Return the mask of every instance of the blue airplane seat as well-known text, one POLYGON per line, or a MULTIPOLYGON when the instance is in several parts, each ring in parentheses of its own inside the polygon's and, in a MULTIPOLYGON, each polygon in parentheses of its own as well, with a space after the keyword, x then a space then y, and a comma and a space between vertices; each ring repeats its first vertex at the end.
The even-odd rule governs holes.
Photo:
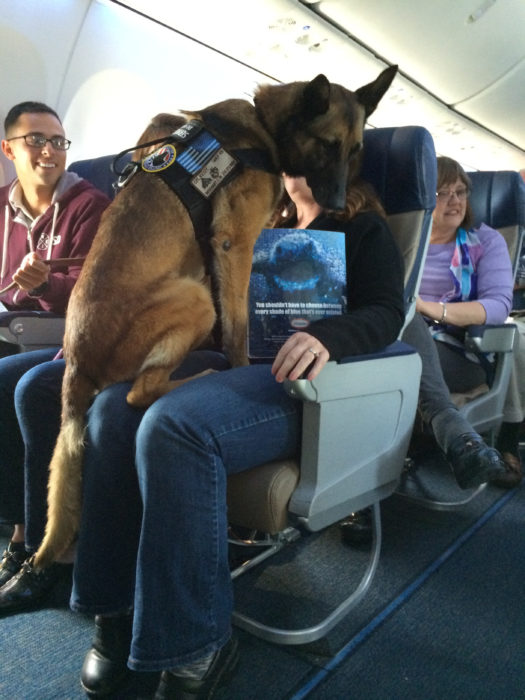
MULTIPOLYGON (((116 155, 107 155, 94 158, 75 161, 69 166, 68 170, 74 172, 88 181, 107 195, 112 200, 116 193, 114 185, 118 177, 113 171, 112 166, 116 155)), ((131 161, 131 154, 129 153, 120 158, 116 165, 120 172, 127 163, 131 161)))
MULTIPOLYGON (((356 587, 349 586, 348 597, 316 625, 304 629, 278 628, 265 624, 245 610, 235 610, 233 620, 236 625, 264 639, 281 644, 303 644, 323 637, 359 602, 370 586, 378 563, 381 542, 380 501, 393 493, 399 482, 412 430, 418 400, 421 360, 413 349, 398 341, 381 353, 352 358, 340 363, 328 362, 316 380, 285 382, 285 389, 293 396, 303 401, 303 426, 300 459, 274 462, 228 477, 228 512, 234 535, 237 530, 262 533, 250 542, 262 553, 234 570, 231 577, 236 578, 260 561, 308 531, 315 532, 336 523, 351 512, 372 506, 374 539, 366 571, 356 587)), ((407 312, 413 309, 431 226, 431 213, 435 204, 436 178, 436 158, 431 135, 423 126, 365 130, 362 176, 373 185, 384 203, 389 224, 405 259, 407 312)), ((247 541, 232 536, 232 545, 246 546, 247 541)), ((337 571, 334 575, 345 576, 345 572, 337 571)))

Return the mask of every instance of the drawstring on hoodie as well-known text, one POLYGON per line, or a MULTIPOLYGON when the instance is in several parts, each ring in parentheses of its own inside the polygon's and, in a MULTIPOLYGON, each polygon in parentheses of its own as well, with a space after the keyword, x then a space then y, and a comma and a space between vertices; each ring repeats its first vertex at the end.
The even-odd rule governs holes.
POLYGON ((54 205, 54 209, 52 221, 51 231, 49 243, 47 253, 47 260, 51 259, 51 255, 54 241, 54 235, 59 209, 59 203, 55 201, 54 205))
MULTIPOLYGON (((6 204, 5 210, 4 232, 1 277, 2 281, 4 277, 7 260, 8 240, 10 213, 10 207, 6 204)), ((53 214, 51 224, 51 231, 49 236, 46 256, 45 260, 51 260, 52 251, 54 239, 54 234, 60 206, 57 200, 53 205, 53 214)), ((27 238, 30 252, 34 252, 34 245, 32 237, 32 230, 36 220, 31 225, 27 227, 27 238)), ((8 286, 0 290, 0 295, 14 287, 16 283, 12 282, 8 286)), ((19 289, 12 300, 15 301, 18 294, 19 289)))
POLYGON ((5 209, 4 232, 3 243, 2 260, 1 279, 3 279, 5 275, 5 271, 7 262, 8 236, 9 224, 9 206, 10 205, 6 204, 5 209))

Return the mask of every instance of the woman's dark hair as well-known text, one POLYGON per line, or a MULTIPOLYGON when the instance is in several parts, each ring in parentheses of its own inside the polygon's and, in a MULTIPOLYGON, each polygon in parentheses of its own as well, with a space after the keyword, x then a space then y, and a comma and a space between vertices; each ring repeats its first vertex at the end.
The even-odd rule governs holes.
MULTIPOLYGON (((362 180, 358 179, 352 182, 347 191, 347 197, 344 211, 323 210, 325 214, 336 220, 347 221, 351 219, 361 212, 368 211, 374 211, 384 218, 386 218, 386 214, 382 205, 373 187, 368 183, 362 180)), ((269 225, 275 228, 285 228, 293 222, 296 216, 295 205, 285 191, 274 213, 269 225)))
MULTIPOLYGON (((441 156, 437 158, 437 191, 455 184, 458 179, 465 185, 470 193, 472 184, 470 178, 458 162, 446 156, 441 156)), ((465 215, 463 220, 460 225, 464 229, 468 230, 472 227, 474 220, 472 209, 468 198, 467 197, 465 215)))
POLYGON ((25 101, 14 106, 10 109, 4 121, 4 131, 7 137, 9 131, 17 122, 21 115, 28 113, 36 114, 41 113, 48 113, 54 116, 61 123, 62 123, 57 113, 51 108, 43 103, 34 101, 25 101))

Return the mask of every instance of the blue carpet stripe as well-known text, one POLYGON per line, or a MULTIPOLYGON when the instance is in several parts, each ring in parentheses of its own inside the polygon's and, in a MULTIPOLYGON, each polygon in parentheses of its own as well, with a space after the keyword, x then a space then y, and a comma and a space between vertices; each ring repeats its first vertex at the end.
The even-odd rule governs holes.
POLYGON ((409 585, 348 642, 345 646, 298 691, 289 700, 300 700, 306 697, 340 664, 351 655, 360 644, 365 641, 380 624, 407 601, 416 590, 420 588, 431 575, 445 562, 493 516, 516 494, 517 489, 512 489, 494 504, 471 526, 466 530, 409 585))

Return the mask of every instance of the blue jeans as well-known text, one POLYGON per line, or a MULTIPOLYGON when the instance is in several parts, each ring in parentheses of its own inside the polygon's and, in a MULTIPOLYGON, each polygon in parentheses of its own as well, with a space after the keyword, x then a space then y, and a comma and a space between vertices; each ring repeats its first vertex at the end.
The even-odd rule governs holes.
POLYGON ((49 362, 56 354, 59 348, 49 348, 0 358, 0 443, 2 447, 0 454, 0 522, 11 524, 26 524, 26 546, 31 552, 37 548, 42 538, 46 520, 48 467, 58 431, 60 420, 60 393, 64 362, 58 361, 49 362), (33 382, 33 377, 44 365, 53 367, 46 380, 43 384, 33 382), (32 426, 31 430, 27 430, 28 425, 32 426))
POLYGON ((269 365, 257 365, 224 371, 191 381, 164 396, 144 412, 126 405, 125 398, 129 384, 116 384, 100 392, 89 411, 84 472, 83 514, 78 542, 71 605, 74 610, 105 615, 134 609, 133 639, 128 664, 133 670, 156 671, 195 661, 220 648, 231 635, 232 589, 228 564, 226 490, 227 475, 276 459, 296 455, 300 446, 301 403, 291 399, 271 375, 269 365))

